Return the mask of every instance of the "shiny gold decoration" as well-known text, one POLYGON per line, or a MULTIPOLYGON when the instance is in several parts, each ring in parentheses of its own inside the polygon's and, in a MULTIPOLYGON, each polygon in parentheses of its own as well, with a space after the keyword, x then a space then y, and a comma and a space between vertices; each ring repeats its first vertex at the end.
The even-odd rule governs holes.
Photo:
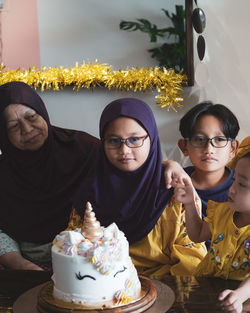
MULTIPOLYGON (((86 303, 78 304, 74 304, 70 302, 65 302, 62 300, 56 299, 53 295, 53 287, 54 285, 52 281, 47 282, 46 284, 41 286, 38 291, 39 291, 37 306, 39 312, 44 312, 45 308, 49 312, 62 313, 60 312, 70 313, 74 311, 77 312, 87 313, 102 312, 106 312, 102 310, 108 308, 107 312, 125 312, 129 313, 145 311, 148 307, 154 308, 154 303, 157 295, 156 286, 159 286, 160 290, 158 302, 158 308, 161 304, 167 311, 173 305, 175 297, 173 291, 165 284, 158 282, 160 281, 154 282, 146 277, 139 277, 142 287, 140 296, 136 299, 131 301, 128 306, 126 305, 129 298, 125 296, 122 300, 123 303, 114 303, 113 299, 108 301, 104 300, 102 304, 101 303, 94 305, 89 305, 86 303)), ((37 296, 37 291, 35 288, 33 293, 32 292, 31 296, 37 296)), ((157 304, 156 309, 157 311, 157 304)))
POLYGON ((81 232, 84 237, 88 239, 92 242, 95 242, 102 237, 103 237, 103 230, 100 225, 100 223, 96 218, 91 205, 88 201, 87 203, 84 218, 83 225, 81 229, 81 232))
POLYGON ((81 228, 82 226, 82 220, 81 216, 80 216, 75 208, 73 208, 71 212, 67 228, 66 227, 65 231, 69 231, 74 230, 77 228, 81 228))
POLYGON ((176 111, 176 108, 180 107, 183 100, 182 95, 182 87, 187 81, 187 76, 181 73, 177 73, 173 70, 161 69, 158 67, 130 68, 123 69, 116 71, 112 71, 112 65, 93 63, 84 63, 79 66, 77 62, 73 68, 68 68, 63 66, 57 67, 42 67, 40 71, 34 67, 27 70, 6 70, 3 64, 0 65, 0 85, 12 81, 22 81, 35 88, 41 88, 41 91, 50 89, 57 90, 61 90, 66 86, 74 86, 73 90, 83 88, 92 89, 96 87, 102 87, 124 91, 144 92, 147 90, 157 89, 158 93, 156 96, 156 102, 162 108, 172 109, 176 111))

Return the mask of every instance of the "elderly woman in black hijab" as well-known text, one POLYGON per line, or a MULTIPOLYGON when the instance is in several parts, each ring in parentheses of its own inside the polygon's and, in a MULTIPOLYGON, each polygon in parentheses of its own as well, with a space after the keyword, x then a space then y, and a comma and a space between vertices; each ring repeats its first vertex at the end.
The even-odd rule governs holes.
POLYGON ((0 264, 6 268, 19 269, 30 269, 41 270, 50 259, 50 245, 56 234, 66 227, 72 206, 72 198, 78 185, 90 174, 93 168, 99 145, 99 140, 84 132, 64 129, 51 125, 44 103, 37 93, 25 83, 19 82, 11 82, 0 86, 0 148, 2 153, 0 159, 0 264))

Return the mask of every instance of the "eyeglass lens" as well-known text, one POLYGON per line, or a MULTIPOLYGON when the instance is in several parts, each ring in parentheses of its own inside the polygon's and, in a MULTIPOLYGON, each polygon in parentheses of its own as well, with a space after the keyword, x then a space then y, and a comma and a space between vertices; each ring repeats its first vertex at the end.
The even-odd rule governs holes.
POLYGON ((133 148, 139 147, 143 145, 144 141, 148 136, 147 134, 146 136, 138 137, 130 137, 126 139, 114 138, 110 138, 105 140, 105 144, 107 148, 120 148, 123 142, 124 143, 128 146, 128 147, 133 148))
POLYGON ((209 141, 212 145, 212 146, 220 148, 221 147, 225 147, 227 144, 229 140, 229 138, 221 136, 217 136, 212 138, 209 138, 201 136, 193 136, 190 141, 193 146, 196 147, 203 147, 207 146, 207 145, 209 141))

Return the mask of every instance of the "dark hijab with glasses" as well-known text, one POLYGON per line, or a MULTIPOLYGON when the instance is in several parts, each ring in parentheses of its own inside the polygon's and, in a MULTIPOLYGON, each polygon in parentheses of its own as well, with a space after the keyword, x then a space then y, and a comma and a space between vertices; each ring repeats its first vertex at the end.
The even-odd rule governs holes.
MULTIPOLYGON (((102 146, 95 177, 88 184, 84 183, 81 188, 76 199, 75 207, 80 215, 83 215, 87 201, 91 201, 95 214, 102 225, 107 226, 114 221, 125 234, 131 244, 138 241, 146 236, 154 227, 166 206, 172 194, 172 190, 166 190, 165 185, 163 172, 160 143, 156 123, 152 112, 149 106, 144 102, 138 99, 132 98, 122 98, 114 101, 107 105, 101 116, 99 129, 102 146), (121 116, 131 118, 137 121, 146 131, 150 138, 151 145, 148 157, 142 166, 136 170, 131 172, 122 171, 113 166, 108 160, 105 154, 104 147, 104 136, 106 128, 110 122, 121 116)), ((117 142, 118 146, 122 142, 117 142)))

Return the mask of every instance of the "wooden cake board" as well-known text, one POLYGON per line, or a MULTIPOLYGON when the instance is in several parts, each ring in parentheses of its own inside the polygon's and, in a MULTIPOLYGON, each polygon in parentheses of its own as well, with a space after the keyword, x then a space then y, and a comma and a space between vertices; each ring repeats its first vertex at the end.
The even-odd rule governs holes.
POLYGON ((165 284, 155 280, 153 281, 146 277, 140 276, 141 285, 142 285, 143 296, 138 300, 130 304, 112 308, 88 309, 77 308, 71 309, 60 306, 57 306, 52 294, 53 286, 52 281, 46 283, 35 287, 22 294, 15 302, 13 308, 13 313, 74 313, 125 313, 132 312, 137 313, 141 312, 150 313, 164 313, 171 308, 175 299, 174 291, 165 284))

